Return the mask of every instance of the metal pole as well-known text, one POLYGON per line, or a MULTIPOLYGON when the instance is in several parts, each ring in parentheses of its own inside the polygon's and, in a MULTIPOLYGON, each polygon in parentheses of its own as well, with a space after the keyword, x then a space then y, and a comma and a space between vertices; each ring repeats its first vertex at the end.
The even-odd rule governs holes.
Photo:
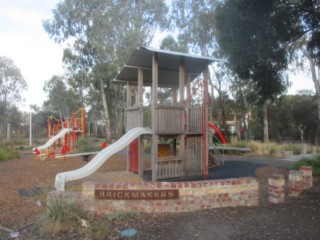
POLYGON ((11 125, 9 122, 7 125, 7 141, 10 141, 11 137, 10 135, 11 131, 11 125))

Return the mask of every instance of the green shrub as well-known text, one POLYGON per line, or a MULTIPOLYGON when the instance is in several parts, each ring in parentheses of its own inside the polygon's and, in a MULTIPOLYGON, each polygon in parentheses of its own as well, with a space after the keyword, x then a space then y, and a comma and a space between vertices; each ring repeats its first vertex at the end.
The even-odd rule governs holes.
POLYGON ((313 169, 313 176, 320 176, 320 155, 316 155, 315 157, 311 158, 305 158, 298 161, 293 165, 292 169, 296 170, 300 170, 300 167, 303 166, 311 166, 313 169))
POLYGON ((19 153, 15 150, 11 148, 6 148, 6 147, 4 148, 0 148, 0 161, 3 161, 11 159, 15 159, 20 157, 19 153))
POLYGON ((89 137, 85 137, 85 138, 80 139, 75 145, 77 149, 76 152, 91 152, 100 151, 101 149, 101 143, 104 141, 89 137))
POLYGON ((281 157, 283 149, 280 144, 279 146, 277 143, 271 142, 264 143, 257 141, 251 141, 250 143, 249 141, 249 146, 252 150, 253 153, 257 155, 270 155, 276 157, 281 157))
POLYGON ((45 233, 49 233, 55 235, 61 232, 65 232, 73 230, 81 226, 81 220, 82 212, 78 205, 74 204, 67 203, 66 201, 62 199, 57 197, 53 197, 48 204, 48 210, 41 223, 42 224, 42 228, 45 233))
POLYGON ((151 153, 151 144, 148 144, 144 146, 144 152, 147 153, 151 153))
POLYGON ((284 151, 292 151, 294 155, 300 154, 301 152, 301 144, 284 144, 283 147, 284 151))

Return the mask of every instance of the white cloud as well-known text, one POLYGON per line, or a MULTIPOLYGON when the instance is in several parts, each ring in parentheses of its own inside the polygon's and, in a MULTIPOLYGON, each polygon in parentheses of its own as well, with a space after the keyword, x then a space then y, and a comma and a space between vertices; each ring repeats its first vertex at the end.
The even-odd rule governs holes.
POLYGON ((290 80, 292 84, 290 88, 289 90, 288 88, 288 94, 292 94, 293 95, 298 93, 298 91, 305 90, 310 90, 314 92, 315 92, 315 89, 314 84, 311 78, 299 72, 297 73, 290 74, 289 79, 290 80))
POLYGON ((50 39, 42 26, 42 20, 50 17, 49 13, 54 6, 57 0, 53 1, 17 0, 5 0, 0 3, 0 22, 2 23, 0 27, 0 55, 8 57, 12 59, 21 72, 28 85, 28 91, 24 94, 26 101, 20 106, 22 110, 28 110, 30 104, 35 104, 41 106, 46 97, 43 91, 44 82, 50 79, 53 75, 62 73, 62 48, 50 39))
POLYGON ((38 23, 42 21, 42 15, 37 12, 33 10, 27 9, 18 8, 14 6, 7 6, 9 5, 3 7, 1 11, 2 17, 7 18, 7 20, 20 25, 23 26, 37 25, 38 23))

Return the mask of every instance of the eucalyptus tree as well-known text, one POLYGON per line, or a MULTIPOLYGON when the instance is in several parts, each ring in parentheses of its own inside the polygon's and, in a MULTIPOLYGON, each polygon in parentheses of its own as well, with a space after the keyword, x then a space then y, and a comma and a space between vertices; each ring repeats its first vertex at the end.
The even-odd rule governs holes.
POLYGON ((27 90, 27 84, 21 73, 20 69, 16 66, 12 59, 9 58, 4 56, 0 56, 0 101, 7 105, 7 106, 16 104, 20 103, 23 99, 21 93, 22 93, 27 90))
MULTIPOLYGON (((218 30, 217 39, 222 50, 227 57, 232 69, 239 77, 252 83, 256 94, 256 100, 258 104, 265 104, 269 101, 271 102, 284 92, 288 84, 286 79, 283 74, 287 67, 290 60, 290 55, 294 50, 295 42, 302 38, 306 38, 309 55, 315 64, 319 64, 320 54, 320 6, 318 0, 308 0, 302 1, 288 0, 256 0, 248 1, 244 0, 236 1, 227 0, 220 3, 216 10, 215 25, 218 30)), ((265 110, 268 107, 264 105, 265 110)))
MULTIPOLYGON (((200 55, 222 59, 222 61, 218 61, 211 65, 210 72, 209 86, 211 94, 211 100, 210 108, 213 115, 216 111, 215 107, 219 108, 223 128, 227 129, 227 119, 228 115, 239 113, 244 114, 247 112, 248 106, 241 105, 242 109, 238 110, 234 109, 232 111, 225 109, 228 104, 225 102, 226 94, 231 94, 235 97, 238 97, 242 94, 236 93, 247 86, 243 85, 237 85, 238 77, 230 70, 229 65, 224 59, 221 49, 219 47, 216 37, 218 33, 214 23, 216 9, 220 1, 218 0, 178 0, 173 2, 172 13, 174 25, 177 29, 179 42, 180 41, 187 45, 192 52, 202 54, 200 55), (217 97, 214 97, 215 93, 217 93, 217 97)), ((235 102, 240 102, 237 98, 235 102)), ((244 119, 244 115, 239 117, 244 119)))
POLYGON ((12 125, 18 124, 21 119, 21 115, 18 110, 17 105, 23 101, 22 93, 27 90, 27 84, 21 73, 20 69, 16 66, 12 59, 4 56, 0 56, 0 126, 1 130, 5 129, 6 125, 9 123, 14 124, 12 125))
POLYGON ((118 113, 123 111, 124 106, 123 87, 111 84, 119 69, 125 62, 132 50, 138 46, 150 44, 157 32, 166 26, 166 14, 168 10, 164 2, 155 0, 129 1, 101 0, 64 0, 57 5, 53 11, 53 19, 44 21, 44 27, 52 39, 57 42, 66 44, 64 55, 64 63, 75 73, 83 72, 85 76, 78 85, 79 89, 83 91, 82 95, 90 94, 97 91, 99 94, 106 127, 107 138, 110 138, 110 118, 118 113))
MULTIPOLYGON (((200 54, 203 56, 219 58, 221 57, 215 36, 215 30, 212 26, 212 23, 216 6, 218 1, 216 0, 179 0, 173 1, 172 8, 172 20, 178 34, 178 40, 193 53, 200 54)), ((209 84, 211 95, 211 102, 210 106, 211 112, 213 115, 214 100, 218 100, 220 102, 214 106, 221 108, 222 118, 222 124, 226 129, 226 112, 224 108, 223 100, 227 91, 230 80, 227 68, 225 63, 217 62, 210 67, 210 78, 209 84), (218 92, 218 98, 214 98, 214 92, 218 92)))
POLYGON ((70 117, 71 113, 82 107, 81 103, 80 98, 75 91, 68 86, 64 77, 55 75, 49 80, 45 82, 43 90, 47 93, 48 99, 43 103, 43 107, 48 111, 54 112, 59 115, 60 119, 70 117))

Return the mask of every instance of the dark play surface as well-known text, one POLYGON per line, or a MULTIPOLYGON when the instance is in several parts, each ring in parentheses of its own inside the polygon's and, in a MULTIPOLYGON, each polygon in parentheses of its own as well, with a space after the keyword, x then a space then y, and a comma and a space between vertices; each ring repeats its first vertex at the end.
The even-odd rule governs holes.
MULTIPOLYGON (((216 156, 216 159, 220 161, 221 165, 213 168, 209 168, 209 172, 207 178, 211 180, 216 179, 224 179, 246 177, 256 177, 255 173, 256 169, 265 166, 272 166, 284 168, 290 168, 294 163, 294 162, 281 159, 270 158, 264 157, 253 157, 231 156, 216 156)), ((167 179, 159 180, 163 182, 176 181, 197 181, 204 180, 203 174, 202 176, 185 177, 179 178, 167 179)), ((151 170, 144 170, 144 181, 151 181, 152 177, 151 176, 152 173, 151 170)))

